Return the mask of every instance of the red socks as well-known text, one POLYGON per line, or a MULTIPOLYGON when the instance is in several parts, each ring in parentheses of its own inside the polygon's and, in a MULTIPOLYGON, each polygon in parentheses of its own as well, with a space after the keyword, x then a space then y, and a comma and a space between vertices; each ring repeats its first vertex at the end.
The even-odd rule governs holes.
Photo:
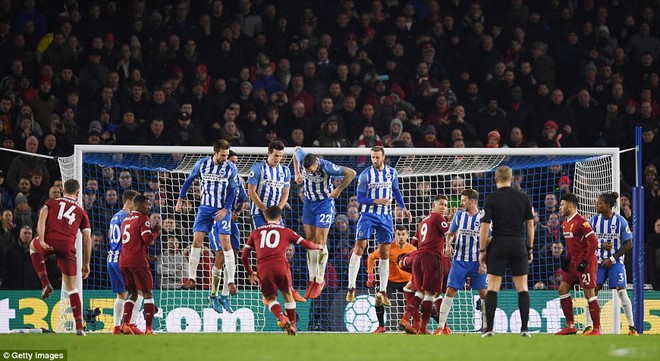
POLYGON ((42 288, 44 288, 50 284, 48 277, 44 259, 42 255, 38 253, 32 253, 30 254, 33 266, 42 283, 42 288))

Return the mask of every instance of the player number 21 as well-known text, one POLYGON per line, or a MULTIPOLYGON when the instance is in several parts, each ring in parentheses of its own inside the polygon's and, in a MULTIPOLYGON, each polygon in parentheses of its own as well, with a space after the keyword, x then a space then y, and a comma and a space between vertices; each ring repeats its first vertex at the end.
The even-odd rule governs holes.
POLYGON ((263 230, 259 233, 261 234, 260 247, 261 248, 267 247, 268 248, 276 248, 278 245, 280 241, 280 235, 278 231, 272 230, 269 231, 263 230))
POLYGON ((588 273, 584 274, 582 274, 582 283, 586 284, 584 285, 589 285, 590 283, 590 274, 588 273))

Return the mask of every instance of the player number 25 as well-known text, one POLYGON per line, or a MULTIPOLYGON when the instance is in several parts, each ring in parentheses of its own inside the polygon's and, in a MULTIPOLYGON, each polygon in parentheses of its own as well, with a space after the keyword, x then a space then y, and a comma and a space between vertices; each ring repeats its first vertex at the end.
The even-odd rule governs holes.
POLYGON ((267 247, 268 248, 276 248, 278 245, 280 241, 280 235, 278 231, 272 230, 269 231, 263 230, 259 233, 261 234, 260 247, 261 248, 267 247))

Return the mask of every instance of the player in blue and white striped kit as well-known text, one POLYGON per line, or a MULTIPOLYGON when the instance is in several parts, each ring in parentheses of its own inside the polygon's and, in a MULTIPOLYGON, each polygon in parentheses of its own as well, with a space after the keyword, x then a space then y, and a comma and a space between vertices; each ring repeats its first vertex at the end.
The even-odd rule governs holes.
POLYGON ((213 156, 209 156, 199 160, 184 183, 179 194, 174 210, 180 213, 183 200, 194 179, 200 178, 201 201, 193 228, 193 243, 189 258, 189 279, 182 285, 182 289, 194 289, 196 285, 196 279, 197 269, 200 259, 202 243, 206 234, 210 232, 212 227, 215 234, 219 235, 220 245, 213 241, 211 236, 211 247, 215 254, 215 261, 214 270, 221 270, 225 263, 228 270, 227 280, 231 294, 236 294, 237 290, 234 282, 235 266, 235 259, 230 240, 232 213, 236 196, 236 189, 238 182, 238 174, 236 166, 227 160, 229 153, 230 144, 224 139, 214 141, 213 146, 214 151, 213 156))
POLYGON ((263 214, 268 207, 276 205, 282 209, 287 202, 289 197, 291 176, 290 169, 285 165, 280 163, 283 157, 284 149, 284 144, 277 140, 270 143, 268 147, 268 155, 266 160, 255 163, 251 169, 247 183, 247 193, 252 202, 251 207, 255 228, 261 227, 267 223, 263 214))
POLYGON ((376 242, 378 246, 380 260, 378 270, 380 287, 377 296, 377 301, 385 306, 390 307, 391 303, 387 296, 386 292, 389 274, 389 251, 393 236, 393 220, 391 210, 391 200, 393 196, 405 216, 412 222, 412 215, 406 207, 399 187, 397 171, 384 163, 385 157, 384 147, 374 146, 371 150, 370 154, 372 165, 364 170, 359 176, 357 192, 357 200, 361 206, 360 218, 357 223, 356 242, 349 264, 349 281, 346 299, 349 303, 355 301, 355 286, 361 258, 367 244, 367 240, 376 232, 376 242))
MULTIPOLYGON (((219 313, 223 313, 223 308, 230 313, 234 313, 230 305, 228 297, 230 294, 228 282, 228 273, 226 263, 221 272, 214 268, 212 274, 212 283, 210 300, 213 308, 219 313), (220 282, 221 274, 222 276, 222 287, 221 296, 217 298, 217 294, 220 282)), ((239 175, 236 190, 236 197, 234 205, 234 210, 231 217, 231 246, 236 259, 240 248, 240 232, 237 219, 244 208, 248 199, 244 186, 244 181, 239 175)), ((228 160, 234 164, 238 163, 238 154, 230 150, 228 160)), ((215 246, 220 245, 219 235, 212 231, 212 242, 215 246)))
POLYGON ((350 168, 336 165, 324 159, 321 159, 310 153, 305 153, 301 147, 294 147, 294 168, 296 184, 302 185, 304 194, 303 213, 303 226, 305 233, 305 239, 321 246, 322 250, 307 250, 307 257, 309 276, 305 298, 318 298, 325 284, 324 277, 328 258, 327 239, 330 227, 333 223, 336 211, 334 201, 356 176, 356 172, 350 168), (342 182, 336 189, 333 185, 333 177, 343 176, 342 182))
MULTIPOLYGON (((626 219, 621 215, 614 213, 613 209, 619 196, 617 192, 604 192, 598 198, 596 204, 597 214, 591 217, 589 222, 599 242, 596 253, 598 261, 596 295, 602 287, 606 279, 610 288, 616 287, 618 295, 629 325, 629 335, 638 335, 634 323, 631 302, 626 290, 627 283, 624 262, 624 255, 633 248, 632 234, 626 219)), ((588 311, 586 312, 587 318, 586 326, 583 333, 589 333, 594 328, 588 311)))
POLYGON ((486 274, 479 274, 479 235, 483 211, 479 211, 477 205, 479 194, 473 189, 467 188, 461 192, 460 202, 464 210, 459 211, 454 215, 448 232, 445 252, 453 255, 453 260, 447 281, 447 291, 439 311, 439 325, 437 330, 443 330, 457 291, 463 289, 467 278, 469 275, 471 288, 478 290, 481 302, 482 326, 485 330, 486 318, 486 313, 485 309, 487 289, 486 274), (452 238, 456 240, 455 247, 452 247, 452 238))
MULTIPOLYGON (((123 312, 123 308, 127 295, 127 291, 124 284, 124 279, 119 267, 119 257, 122 247, 122 241, 121 226, 122 222, 134 208, 133 203, 133 199, 139 194, 133 190, 126 190, 122 194, 123 209, 119 210, 111 219, 108 232, 109 248, 107 260, 107 268, 111 286, 113 292, 117 294, 114 304, 113 310, 114 334, 120 334, 119 330, 122 324, 123 312)), ((136 324, 136 319, 140 309, 143 298, 140 293, 133 309, 133 314, 129 325, 135 334, 142 334, 142 331, 137 328, 136 324)))

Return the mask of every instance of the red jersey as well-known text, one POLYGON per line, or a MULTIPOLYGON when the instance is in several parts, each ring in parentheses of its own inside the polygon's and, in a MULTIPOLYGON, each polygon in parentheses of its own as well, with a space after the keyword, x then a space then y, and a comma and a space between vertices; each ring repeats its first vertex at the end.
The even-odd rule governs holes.
POLYGON ((120 267, 149 267, 148 258, 148 248, 157 237, 159 233, 152 233, 148 216, 137 211, 133 211, 124 219, 121 226, 122 238, 122 247, 119 262, 120 267))
POLYGON ((257 264, 273 262, 287 262, 285 252, 290 243, 300 244, 305 239, 292 230, 277 224, 268 224, 254 230, 250 235, 246 243, 245 247, 251 249, 255 249, 257 256, 257 264))
POLYGON ((442 214, 431 212, 419 225, 411 243, 417 246, 418 251, 428 253, 432 253, 442 257, 444 255, 445 241, 445 234, 449 229, 449 225, 442 214))
POLYGON ((576 213, 572 218, 564 220, 562 224, 562 230, 567 246, 567 256, 571 261, 573 263, 578 263, 585 259, 589 263, 596 264, 596 250, 598 241, 590 224, 582 215, 576 213))
POLYGON ((45 202, 45 206, 48 207, 48 217, 46 222, 45 233, 44 237, 46 242, 53 241, 62 241, 75 243, 77 233, 78 229, 83 230, 91 228, 89 218, 87 212, 79 205, 75 199, 66 197, 56 199, 52 199, 45 202))

